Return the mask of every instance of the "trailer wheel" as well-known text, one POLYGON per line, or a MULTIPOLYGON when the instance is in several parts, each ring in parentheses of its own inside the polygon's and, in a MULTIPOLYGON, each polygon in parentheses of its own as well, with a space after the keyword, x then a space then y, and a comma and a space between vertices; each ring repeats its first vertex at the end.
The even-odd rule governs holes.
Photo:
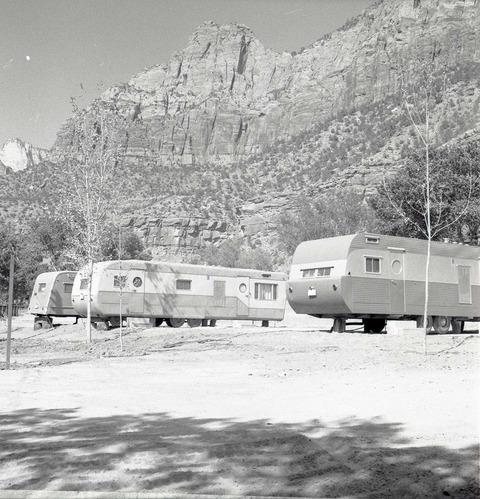
POLYGON ((116 328, 120 327, 120 317, 111 317, 108 319, 111 328, 116 328))
POLYGON ((202 324, 202 319, 187 319, 187 324, 192 328, 200 327, 202 324))
POLYGON ((379 333, 385 328, 386 322, 384 319, 364 319, 363 321, 364 327, 364 331, 365 333, 369 333, 378 334, 379 333))
POLYGON ((451 323, 451 319, 449 317, 443 316, 435 316, 433 319, 433 327, 436 333, 440 334, 444 334, 448 332, 450 328, 451 323))
POLYGON ((461 320, 457 319, 452 319, 451 324, 452 328, 452 332, 455 334, 460 334, 464 332, 464 328, 465 322, 461 320))
POLYGON ((35 319, 34 324, 34 328, 33 326, 34 331, 39 330, 43 328, 43 321, 35 319))
POLYGON ((102 320, 97 322, 92 322, 91 324, 95 330, 96 329, 98 331, 108 331, 109 327, 109 324, 105 321, 102 320))
MULTIPOLYGON (((433 319, 431 316, 427 316, 427 322, 426 333, 429 334, 431 333, 433 325, 433 319)), ((418 316, 417 319, 417 328, 423 328, 423 321, 424 317, 422 316, 418 316)))
POLYGON ((159 327, 163 322, 164 319, 162 318, 155 318, 154 321, 155 327, 159 327))
POLYGON ((178 328, 182 326, 185 322, 185 319, 183 318, 168 318, 167 320, 166 318, 166 322, 169 327, 178 328))

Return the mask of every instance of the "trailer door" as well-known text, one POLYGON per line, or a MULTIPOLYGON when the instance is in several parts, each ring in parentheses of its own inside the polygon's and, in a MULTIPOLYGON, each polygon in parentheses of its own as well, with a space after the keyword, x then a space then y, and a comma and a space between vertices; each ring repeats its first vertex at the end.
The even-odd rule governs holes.
POLYGON ((250 277, 237 277, 237 305, 236 316, 249 316, 250 298, 250 277))
POLYGON ((389 247, 390 279, 390 313, 394 315, 403 315, 405 312, 405 248, 397 248, 389 247))
POLYGON ((130 284, 129 282, 129 287, 131 291, 130 296, 130 302, 129 313, 132 315, 138 314, 139 317, 144 313, 145 293, 145 270, 141 269, 133 269, 129 274, 130 284))

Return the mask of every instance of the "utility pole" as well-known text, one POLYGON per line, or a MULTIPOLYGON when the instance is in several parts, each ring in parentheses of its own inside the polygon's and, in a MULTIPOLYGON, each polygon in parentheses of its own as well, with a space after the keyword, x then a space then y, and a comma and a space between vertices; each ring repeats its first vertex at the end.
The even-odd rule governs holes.
POLYGON ((9 280, 8 303, 7 335, 6 358, 6 370, 10 370, 10 361, 11 339, 12 322, 13 308, 13 296, 14 274, 14 263, 15 259, 14 248, 12 244, 11 250, 10 263, 9 280))
POLYGON ((119 306, 119 310, 120 332, 120 350, 123 351, 123 322, 122 309, 123 287, 122 264, 122 229, 119 224, 119 248, 118 252, 119 262, 119 277, 120 285, 119 306))

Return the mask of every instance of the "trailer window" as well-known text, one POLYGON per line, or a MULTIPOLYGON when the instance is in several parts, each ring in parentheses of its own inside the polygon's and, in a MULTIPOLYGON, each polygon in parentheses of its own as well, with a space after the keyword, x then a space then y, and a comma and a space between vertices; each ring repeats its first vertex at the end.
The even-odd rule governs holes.
POLYGON ((88 279, 81 279, 80 282, 80 289, 83 290, 89 289, 88 288, 88 279))
POLYGON ((369 257, 365 257, 365 269, 366 273, 372 273, 379 274, 380 272, 380 258, 369 257))
POLYGON ((267 283, 255 283, 255 287, 254 294, 255 299, 269 301, 273 301, 277 299, 277 284, 267 283))
POLYGON ((42 292, 44 291, 46 287, 46 283, 39 283, 38 288, 38 292, 42 292))
POLYGON ((191 290, 191 280, 182 280, 180 279, 176 281, 176 289, 179 290, 191 290))
POLYGON ((73 283, 64 283, 64 292, 70 294, 71 294, 73 286, 73 283))
POLYGON ((302 271, 302 276, 303 278, 314 277, 323 277, 330 276, 331 274, 331 269, 334 267, 320 267, 322 268, 304 269, 302 271))
POLYGON ((114 278, 114 284, 113 284, 115 288, 122 288, 126 287, 127 281, 127 276, 125 275, 115 275, 114 278))

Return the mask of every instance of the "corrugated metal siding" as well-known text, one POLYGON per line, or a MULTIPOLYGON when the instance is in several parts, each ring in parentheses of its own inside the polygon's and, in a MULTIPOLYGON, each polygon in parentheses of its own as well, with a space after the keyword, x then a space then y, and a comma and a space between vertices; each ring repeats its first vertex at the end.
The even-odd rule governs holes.
POLYGON ((352 309, 353 313, 357 313, 390 314, 390 280, 383 278, 361 277, 352 277, 352 309))

